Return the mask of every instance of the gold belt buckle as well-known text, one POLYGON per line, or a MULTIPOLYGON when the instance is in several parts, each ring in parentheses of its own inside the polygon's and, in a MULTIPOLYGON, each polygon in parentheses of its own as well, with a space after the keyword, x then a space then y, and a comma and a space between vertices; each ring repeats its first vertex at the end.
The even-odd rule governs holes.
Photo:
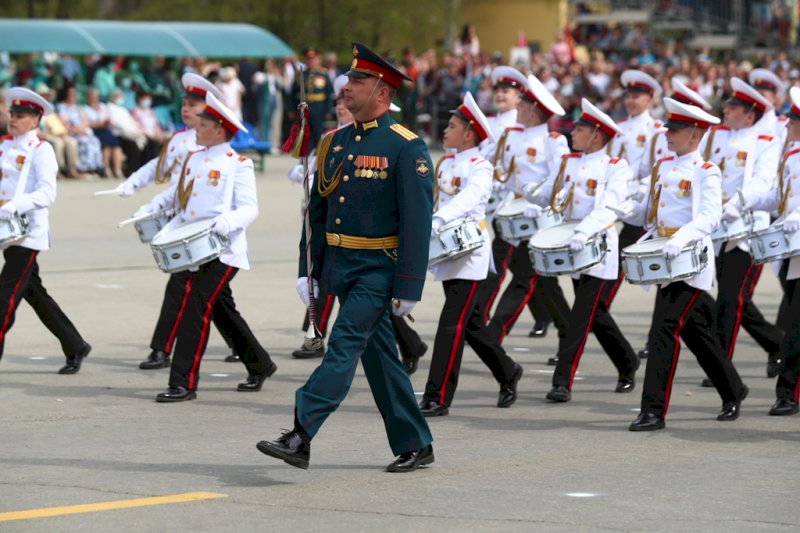
POLYGON ((337 247, 339 247, 341 244, 341 235, 337 233, 333 233, 335 234, 332 234, 333 240, 333 245, 337 247))

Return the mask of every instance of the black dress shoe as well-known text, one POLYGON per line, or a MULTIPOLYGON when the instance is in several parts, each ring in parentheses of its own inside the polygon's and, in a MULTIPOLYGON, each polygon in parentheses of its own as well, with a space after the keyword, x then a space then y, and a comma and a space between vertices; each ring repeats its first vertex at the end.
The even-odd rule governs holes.
POLYGON ((517 385, 523 373, 523 369, 519 364, 515 363, 515 371, 510 381, 501 386, 498 397, 497 407, 502 408, 507 408, 514 404, 517 399, 517 385))
POLYGON ((165 368, 170 366, 170 355, 160 350, 152 350, 145 361, 141 362, 139 366, 140 369, 156 369, 165 368))
POLYGON ((257 443, 257 449, 265 454, 282 460, 292 466, 303 469, 308 469, 310 457, 310 439, 295 429, 286 432, 274 441, 261 441, 257 443))
POLYGON ((420 405, 420 409, 424 417, 430 417, 445 416, 449 414, 449 408, 433 400, 424 400, 420 405))
POLYGON ((799 409, 798 403, 787 399, 779 398, 775 402, 772 406, 769 411, 769 415, 774 416, 780 416, 793 415, 798 413, 799 409))
POLYGON ((638 352, 638 355, 640 359, 645 359, 648 357, 649 353, 649 351, 647 347, 644 348, 638 352))
POLYGON ((178 387, 170 387, 156 396, 156 401, 160 403, 180 402, 196 399, 196 392, 185 388, 185 387, 180 386, 178 387))
POLYGON ((240 356, 234 353, 232 353, 224 358, 224 362, 228 363, 241 362, 241 360, 240 356))
POLYGON ((87 343, 85 343, 82 349, 77 353, 66 358, 66 364, 58 372, 58 374, 67 375, 77 373, 81 367, 83 359, 87 357, 93 347, 87 343))
POLYGON ((552 387, 550 391, 546 395, 546 399, 554 402, 563 403, 569 402, 571 399, 571 392, 568 388, 564 386, 557 385, 552 387))
POLYGON ((550 357, 547 361, 547 365, 550 366, 555 366, 558 364, 558 360, 559 360, 558 356, 552 356, 554 357, 550 357))
POLYGON ((731 421, 736 420, 739 416, 741 402, 747 397, 749 390, 745 384, 740 392, 736 401, 730 402, 724 402, 721 410, 717 417, 717 420, 722 421, 731 421))
POLYGON ((248 376, 246 382, 238 383, 237 387, 237 391, 248 392, 257 392, 261 390, 264 382, 268 377, 264 374, 255 374, 248 376))
POLYGON ((406 371, 409 376, 415 373, 417 369, 419 360, 426 352, 429 346, 426 343, 422 342, 415 350, 402 354, 402 362, 406 371))
POLYGON ((431 464, 435 461, 432 445, 428 445, 427 447, 402 454, 393 462, 386 467, 387 472, 401 473, 412 472, 423 466, 431 464))
POLYGON ((768 355, 767 372, 767 377, 772 378, 776 377, 782 371, 784 367, 784 361, 782 356, 780 352, 774 353, 768 355))
POLYGON ((701 383, 701 387, 706 388, 713 388, 714 386, 713 382, 709 379, 711 378, 704 378, 702 382, 701 383))
POLYGON ((324 343, 319 348, 315 350, 309 349, 304 346, 302 346, 298 349, 292 352, 292 357, 299 359, 305 359, 318 358, 323 356, 325 352, 325 348, 324 343))
POLYGON ((542 321, 544 322, 536 321, 530 332, 528 336, 532 338, 542 337, 546 336, 547 330, 550 322, 542 321))
POLYGON ((641 412, 635 420, 630 424, 629 429, 631 431, 653 431, 663 429, 665 428, 665 422, 663 418, 653 413, 645 412, 641 412))
POLYGON ((629 393, 635 389, 635 377, 619 377, 615 390, 616 393, 629 393))

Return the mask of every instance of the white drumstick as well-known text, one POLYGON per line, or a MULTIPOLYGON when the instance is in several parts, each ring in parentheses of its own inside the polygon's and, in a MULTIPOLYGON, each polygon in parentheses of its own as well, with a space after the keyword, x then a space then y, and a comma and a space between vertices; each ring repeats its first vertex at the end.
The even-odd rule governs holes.
POLYGON ((619 217, 623 218, 626 217, 632 213, 629 212, 610 205, 606 205, 605 207, 611 210, 616 213, 619 217))
POLYGON ((115 189, 110 189, 112 190, 105 190, 97 191, 93 193, 93 196, 97 197, 97 196, 118 195, 119 195, 119 191, 115 189))
POLYGON ((127 225, 146 219, 152 216, 154 214, 149 212, 141 215, 135 216, 124 220, 119 223, 117 227, 120 228, 127 225))

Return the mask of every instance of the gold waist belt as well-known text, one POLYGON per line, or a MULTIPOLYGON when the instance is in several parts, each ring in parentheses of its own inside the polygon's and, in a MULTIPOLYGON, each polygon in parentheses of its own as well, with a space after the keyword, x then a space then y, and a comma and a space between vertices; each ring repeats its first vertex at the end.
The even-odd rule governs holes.
POLYGON ((657 232, 658 236, 661 237, 671 237, 681 228, 671 227, 658 227, 657 232))
POLYGON ((310 94, 306 95, 306 98, 307 102, 315 103, 322 102, 326 100, 326 95, 325 93, 322 93, 318 94, 310 94))
POLYGON ((391 236, 379 238, 374 238, 346 235, 335 233, 326 233, 326 240, 328 245, 350 249, 363 250, 370 250, 393 249, 399 247, 399 236, 391 236))

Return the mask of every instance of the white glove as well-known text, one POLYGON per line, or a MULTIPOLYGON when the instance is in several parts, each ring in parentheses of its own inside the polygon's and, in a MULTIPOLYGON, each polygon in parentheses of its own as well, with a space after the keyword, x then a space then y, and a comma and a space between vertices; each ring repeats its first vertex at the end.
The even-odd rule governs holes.
POLYGON ((523 212, 524 217, 529 218, 537 218, 542 214, 543 208, 537 205, 533 204, 527 204, 523 212))
MULTIPOLYGON (((308 278, 304 276, 297 279, 296 286, 296 290, 301 300, 307 308, 310 306, 309 292, 308 287, 308 278)), ((318 296, 319 290, 318 284, 316 280, 312 280, 313 291, 315 300, 318 296)))
POLYGON ((783 221, 783 229, 785 233, 793 233, 800 230, 800 213, 796 210, 790 213, 783 221))
POLYGON ((291 181, 295 183, 302 184, 304 180, 303 165, 296 165, 288 172, 287 177, 291 181))
POLYGON ((580 232, 576 232, 570 240, 569 243, 570 249, 573 251, 580 251, 584 249, 587 241, 588 236, 580 232))
POLYGON ((211 229, 216 233, 221 236, 226 237, 230 234, 231 230, 230 224, 223 215, 218 215, 214 220, 214 224, 211 229))
POLYGON ((636 208, 637 204, 633 199, 629 199, 622 202, 615 211, 617 215, 621 218, 628 217, 633 213, 636 208))
POLYGON ((493 180, 492 183, 492 189, 493 191, 497 191, 505 188, 505 183, 503 183, 497 180, 493 180))
POLYGON ((537 197, 539 192, 541 188, 538 183, 530 183, 523 188, 523 194, 526 199, 531 202, 534 202, 537 197))
POLYGON ((117 186, 114 190, 120 197, 129 197, 133 195, 136 191, 135 185, 126 181, 117 186))
POLYGON ((742 216, 736 204, 732 202, 729 202, 723 205, 722 214, 722 218, 726 221, 733 221, 738 219, 742 216))
POLYGON ((405 300, 401 299, 393 299, 391 303, 391 310, 393 315, 402 317, 403 316, 407 316, 413 309, 417 303, 416 301, 405 300))
POLYGON ((16 207, 13 201, 7 201, 0 209, 0 220, 9 220, 13 218, 16 211, 16 207))
POLYGON ((672 259, 678 256, 681 252, 683 248, 683 244, 676 242, 673 238, 667 241, 662 250, 662 255, 667 258, 672 259))
POLYGON ((637 191, 637 192, 632 195, 631 195, 629 199, 637 204, 642 202, 643 201, 645 197, 645 193, 641 191, 637 191))
POLYGON ((437 235, 439 229, 445 222, 441 217, 435 216, 432 219, 432 227, 431 234, 433 235, 437 235))
POLYGON ((149 204, 147 204, 142 206, 138 209, 132 214, 132 218, 136 218, 153 213, 153 209, 151 208, 149 204))

